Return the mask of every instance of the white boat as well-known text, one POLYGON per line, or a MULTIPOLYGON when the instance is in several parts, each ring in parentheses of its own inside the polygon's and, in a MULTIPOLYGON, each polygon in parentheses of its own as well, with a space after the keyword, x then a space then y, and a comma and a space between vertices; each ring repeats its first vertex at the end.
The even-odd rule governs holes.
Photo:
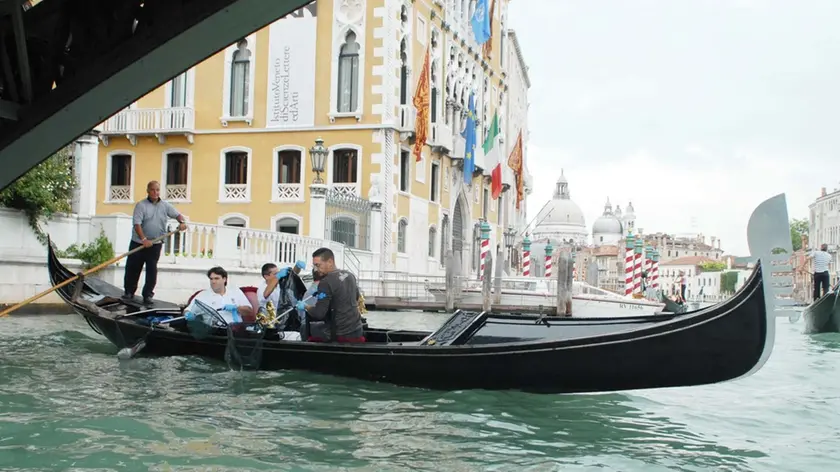
MULTIPOLYGON (((664 310, 665 303, 642 299, 629 298, 576 280, 573 285, 572 304, 572 315, 578 317, 590 317, 594 318, 653 315, 664 310)), ((521 278, 517 279, 506 279, 503 283, 500 304, 507 307, 516 306, 533 308, 544 307, 554 307, 556 303, 556 282, 536 279, 521 278)), ((482 304, 482 290, 479 281, 470 281, 461 291, 458 301, 467 304, 482 304)), ((443 287, 434 287, 429 286, 428 290, 438 302, 445 302, 446 292, 443 287)))

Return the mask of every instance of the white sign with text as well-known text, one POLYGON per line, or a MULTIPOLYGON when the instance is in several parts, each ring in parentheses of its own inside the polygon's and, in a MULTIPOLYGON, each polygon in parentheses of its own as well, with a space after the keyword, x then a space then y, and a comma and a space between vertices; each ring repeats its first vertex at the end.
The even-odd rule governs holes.
POLYGON ((269 48, 267 114, 266 126, 270 128, 301 128, 314 126, 316 54, 316 39, 317 17, 288 17, 272 23, 269 30, 269 48))

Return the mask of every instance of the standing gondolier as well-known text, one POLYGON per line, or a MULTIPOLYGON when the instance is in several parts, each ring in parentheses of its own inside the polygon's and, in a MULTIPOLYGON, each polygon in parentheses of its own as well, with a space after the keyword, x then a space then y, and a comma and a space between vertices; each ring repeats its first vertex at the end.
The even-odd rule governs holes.
POLYGON ((828 246, 824 242, 818 250, 813 250, 809 256, 813 262, 813 302, 826 294, 829 290, 830 277, 829 274, 829 266, 831 259, 831 255, 827 252, 828 246), (820 293, 822 287, 822 296, 820 293))
POLYGON ((175 218, 180 224, 178 230, 183 232, 186 228, 183 216, 169 203, 160 199, 160 184, 156 181, 150 181, 147 185, 147 197, 136 204, 133 213, 133 228, 129 251, 141 246, 146 248, 128 256, 125 267, 123 299, 133 299, 138 285, 141 272, 145 266, 145 282, 142 293, 144 305, 151 305, 157 278, 157 265, 163 244, 163 240, 153 244, 151 241, 167 233, 167 223, 169 218, 175 218))

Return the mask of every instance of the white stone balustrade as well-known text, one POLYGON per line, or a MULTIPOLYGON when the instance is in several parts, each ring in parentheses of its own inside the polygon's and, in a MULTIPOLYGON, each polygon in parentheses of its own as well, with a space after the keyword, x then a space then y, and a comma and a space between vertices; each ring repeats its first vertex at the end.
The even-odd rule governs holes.
POLYGON ((434 146, 441 146, 449 150, 453 150, 454 146, 453 135, 451 128, 443 122, 438 122, 431 125, 432 134, 430 142, 434 146))
POLYGON ((218 231, 222 232, 228 229, 238 229, 237 233, 239 237, 238 258, 243 267, 258 267, 267 262, 273 262, 281 266, 292 265, 298 260, 303 260, 309 267, 312 257, 312 253, 317 249, 325 246, 333 250, 337 266, 342 268, 344 261, 344 245, 337 242, 272 231, 221 227, 218 231))
POLYGON ((102 127, 102 133, 109 134, 140 134, 193 131, 194 127, 194 109, 190 107, 173 107, 167 108, 125 109, 106 120, 102 127))

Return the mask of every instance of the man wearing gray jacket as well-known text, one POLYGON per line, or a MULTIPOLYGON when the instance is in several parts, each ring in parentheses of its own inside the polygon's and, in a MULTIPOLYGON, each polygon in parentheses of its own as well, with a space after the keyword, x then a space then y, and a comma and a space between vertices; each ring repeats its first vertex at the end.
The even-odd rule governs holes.
POLYGON ((308 340, 312 341, 347 342, 365 342, 362 319, 358 304, 359 291, 355 276, 351 272, 336 268, 333 252, 328 248, 320 248, 313 253, 313 268, 322 277, 318 283, 318 289, 315 295, 316 302, 308 305, 300 300, 295 307, 299 310, 306 310, 306 314, 310 319, 324 322, 310 325, 311 332, 308 340))

